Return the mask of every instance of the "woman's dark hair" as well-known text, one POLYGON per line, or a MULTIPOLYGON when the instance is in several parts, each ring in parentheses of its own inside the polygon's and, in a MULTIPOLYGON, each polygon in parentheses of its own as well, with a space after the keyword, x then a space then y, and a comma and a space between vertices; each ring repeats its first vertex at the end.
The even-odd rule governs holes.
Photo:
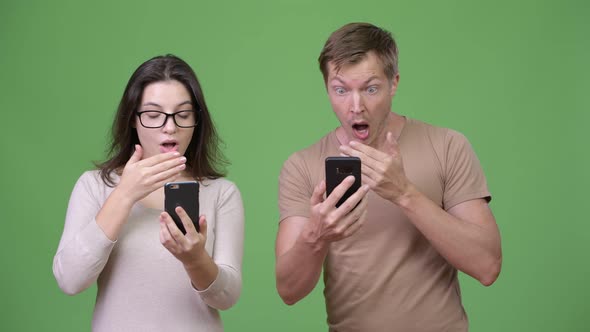
POLYGON ((224 168, 228 163, 219 149, 220 139, 217 134, 207 107, 205 101, 201 86, 194 72, 188 64, 178 57, 169 54, 162 56, 157 56, 145 62, 135 70, 128 83, 121 99, 111 131, 111 142, 106 161, 96 164, 100 171, 101 178, 109 186, 115 186, 112 176, 112 171, 120 173, 134 151, 134 147, 139 141, 134 122, 146 85, 157 82, 174 80, 183 84, 191 96, 198 119, 198 123, 185 154, 187 170, 196 179, 224 177, 225 173, 224 168))

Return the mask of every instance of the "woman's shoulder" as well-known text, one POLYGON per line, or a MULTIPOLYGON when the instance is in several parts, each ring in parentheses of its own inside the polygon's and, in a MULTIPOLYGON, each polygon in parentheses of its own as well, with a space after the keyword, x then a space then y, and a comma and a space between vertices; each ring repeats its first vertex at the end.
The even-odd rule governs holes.
POLYGON ((207 194, 214 195, 220 197, 226 196, 230 196, 235 193, 240 194, 240 192, 236 184, 232 181, 226 178, 221 177, 219 178, 213 178, 215 179, 207 178, 199 181, 200 187, 200 191, 207 194))
POLYGON ((98 197, 107 197, 114 188, 118 182, 119 178, 117 174, 111 174, 112 184, 108 184, 103 177, 100 170, 95 169, 93 170, 87 170, 82 173, 79 177, 76 183, 76 187, 80 188, 80 189, 84 188, 84 190, 98 197))
POLYGON ((220 178, 206 178, 200 181, 199 182, 201 186, 205 188, 209 188, 217 190, 225 190, 233 188, 237 189, 237 185, 235 183, 228 179, 223 177, 218 177, 220 178))
POLYGON ((105 176, 104 178, 100 169, 95 169, 91 170, 87 170, 82 173, 77 181, 91 184, 97 186, 107 186, 111 187, 117 184, 119 180, 119 176, 116 172, 112 172, 108 174, 108 179, 112 180, 112 185, 108 185, 105 181, 105 176))
POLYGON ((103 182, 101 179, 101 175, 100 170, 96 169, 92 170, 88 170, 84 171, 79 177, 77 181, 88 185, 98 185, 103 182))

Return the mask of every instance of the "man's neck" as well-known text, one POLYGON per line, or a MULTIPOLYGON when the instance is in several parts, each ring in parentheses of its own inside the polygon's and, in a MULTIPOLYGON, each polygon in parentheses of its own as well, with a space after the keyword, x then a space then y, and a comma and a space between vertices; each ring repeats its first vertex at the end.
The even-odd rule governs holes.
POLYGON ((383 148, 386 143, 387 135, 388 132, 391 132, 395 140, 398 140, 402 133, 406 123, 406 117, 405 117, 393 112, 390 112, 386 120, 386 125, 383 127, 376 140, 372 146, 380 150, 383 148))

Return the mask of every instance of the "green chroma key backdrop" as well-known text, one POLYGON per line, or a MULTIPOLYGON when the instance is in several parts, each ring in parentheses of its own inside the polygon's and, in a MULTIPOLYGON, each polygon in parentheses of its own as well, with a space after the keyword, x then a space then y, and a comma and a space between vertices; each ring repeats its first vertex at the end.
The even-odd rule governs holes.
POLYGON ((95 285, 73 298, 60 292, 52 273, 52 261, 61 234, 69 195, 78 177, 104 156, 109 129, 121 94, 134 68, 153 56, 173 52, 193 66, 203 85, 207 101, 225 144, 223 148, 231 163, 228 176, 241 189, 246 211, 246 232, 242 295, 237 305, 222 314, 226 331, 327 331, 321 281, 311 295, 291 308, 281 302, 274 284, 274 245, 278 222, 277 193, 279 170, 290 153, 308 146, 339 124, 330 107, 316 59, 330 32, 350 21, 368 21, 392 31, 399 44, 401 81, 393 106, 396 112, 463 132, 468 137, 484 167, 493 197, 491 206, 501 229, 504 259, 502 275, 489 289, 461 274, 463 300, 473 331, 587 331, 590 290, 590 226, 586 208, 590 169, 588 144, 590 73, 590 5, 583 0, 539 1, 380 1, 236 1, 232 3, 208 1, 29 1, 3 0, 0 5, 1 198, 2 225, 0 252, 2 259, 0 317, 2 331, 89 331, 96 289, 95 285))

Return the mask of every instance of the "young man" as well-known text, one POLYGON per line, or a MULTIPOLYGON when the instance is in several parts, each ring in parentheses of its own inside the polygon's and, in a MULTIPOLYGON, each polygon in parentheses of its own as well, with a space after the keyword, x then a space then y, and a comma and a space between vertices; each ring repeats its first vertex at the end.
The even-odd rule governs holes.
POLYGON ((279 196, 280 222, 276 245, 276 279, 278 292, 286 304, 294 304, 313 290, 324 267, 325 297, 330 331, 468 331, 468 322, 461 301, 457 269, 475 278, 485 285, 491 285, 499 275, 502 260, 499 230, 488 205, 491 198, 481 166, 466 138, 456 131, 436 127, 392 112, 391 105, 399 82, 397 47, 390 33, 370 24, 354 23, 343 26, 329 37, 320 55, 319 60, 331 105, 341 125, 313 145, 290 156, 281 170, 279 196), (363 186, 337 209, 335 204, 354 181, 352 177, 346 179, 325 199, 324 160, 327 156, 355 156, 361 158, 363 186))

